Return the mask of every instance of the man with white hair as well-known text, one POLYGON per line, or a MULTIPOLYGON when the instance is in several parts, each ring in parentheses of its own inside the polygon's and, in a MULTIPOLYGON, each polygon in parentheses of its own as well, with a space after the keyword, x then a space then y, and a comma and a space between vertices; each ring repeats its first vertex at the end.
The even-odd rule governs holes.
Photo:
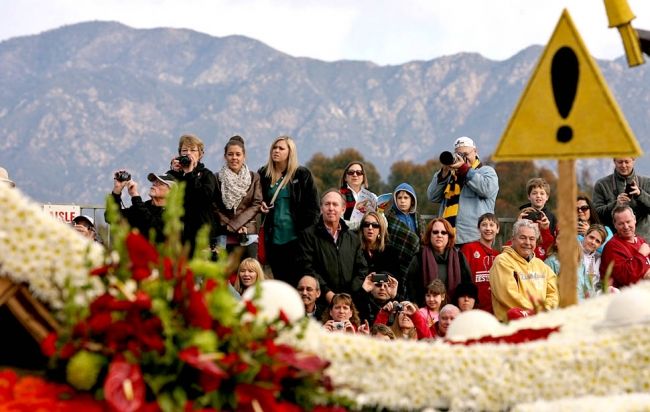
POLYGON ((536 223, 526 219, 522 219, 515 222, 513 228, 512 245, 503 247, 503 252, 495 258, 489 277, 492 295, 492 303, 495 316, 501 321, 508 321, 507 312, 513 308, 535 310, 539 308, 552 309, 558 306, 559 300, 556 275, 543 261, 535 256, 534 252, 539 234, 539 229, 536 223))
POLYGON ((445 337, 449 327, 453 321, 460 313, 460 309, 456 306, 452 304, 447 304, 441 308, 439 315, 439 320, 434 324, 434 328, 436 337, 441 338, 445 337))
POLYGON ((439 216, 445 218, 455 229, 457 246, 477 240, 481 237, 477 227, 478 218, 485 213, 494 213, 496 199, 499 188, 498 176, 492 167, 482 164, 479 159, 475 143, 471 138, 463 136, 458 138, 454 143, 455 158, 450 165, 442 165, 441 169, 434 174, 427 191, 427 197, 434 203, 440 203, 439 216))

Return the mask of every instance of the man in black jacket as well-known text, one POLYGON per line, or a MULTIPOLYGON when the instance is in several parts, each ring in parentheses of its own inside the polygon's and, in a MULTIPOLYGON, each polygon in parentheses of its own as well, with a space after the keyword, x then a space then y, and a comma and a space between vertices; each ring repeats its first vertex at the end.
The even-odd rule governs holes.
POLYGON ((360 240, 355 232, 350 231, 342 218, 345 208, 345 200, 337 189, 329 189, 321 198, 321 216, 316 224, 306 229, 300 236, 300 251, 298 265, 301 269, 301 273, 311 274, 319 280, 322 295, 329 303, 335 294, 344 292, 352 294, 360 289, 367 272, 367 265, 361 249, 360 240))
POLYGON ((184 227, 181 241, 190 243, 190 256, 193 254, 197 233, 205 224, 211 228, 211 240, 216 233, 217 224, 212 207, 213 198, 217 183, 214 173, 201 162, 205 149, 204 143, 196 136, 189 134, 180 136, 178 147, 178 157, 174 157, 171 161, 171 169, 167 173, 175 177, 178 182, 185 182, 184 207, 185 212, 183 220, 184 227))
MULTIPOLYGON (((121 214, 126 218, 131 227, 136 228, 145 236, 148 237, 151 230, 155 230, 155 238, 158 243, 164 241, 164 232, 163 234, 164 223, 162 217, 163 212, 166 202, 166 197, 171 187, 176 181, 174 177, 170 174, 160 175, 149 173, 148 178, 152 185, 149 191, 150 200, 143 202, 138 190, 138 186, 136 182, 131 179, 124 181, 114 178, 114 187, 112 193, 113 199, 120 207, 121 214), (125 209, 121 199, 121 193, 126 186, 131 199, 131 206, 125 209)), ((107 215, 105 220, 109 221, 107 215)))

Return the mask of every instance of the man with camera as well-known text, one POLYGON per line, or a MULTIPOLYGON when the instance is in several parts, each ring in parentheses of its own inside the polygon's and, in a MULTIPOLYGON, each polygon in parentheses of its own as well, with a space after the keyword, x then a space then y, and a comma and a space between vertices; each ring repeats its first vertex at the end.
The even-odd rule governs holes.
POLYGON ((402 299, 397 297, 398 289, 398 281, 393 277, 386 273, 376 273, 372 272, 366 276, 360 290, 354 296, 355 303, 359 312, 359 316, 362 321, 367 320, 370 325, 375 324, 375 319, 379 311, 390 301, 402 299))
POLYGON ((479 159, 475 143, 471 138, 463 136, 458 138, 454 143, 454 153, 444 152, 440 154, 441 169, 434 174, 427 191, 428 198, 434 203, 440 203, 439 216, 445 218, 456 230, 456 243, 458 247, 465 243, 477 240, 481 237, 477 227, 478 218, 485 213, 494 213, 496 198, 499 189, 498 176, 492 167, 482 164, 479 159))
POLYGON ((605 245, 601 259, 600 272, 603 277, 611 269, 611 276, 612 286, 619 288, 633 284, 642 279, 650 279, 650 246, 643 237, 636 235, 636 219, 632 210, 629 206, 622 205, 615 208, 612 213, 616 233, 605 245))
MULTIPOLYGON (((149 237, 149 232, 153 229, 155 233, 156 242, 163 242, 165 237, 163 232, 164 224, 162 217, 163 211, 166 204, 166 197, 171 187, 175 182, 175 178, 169 174, 159 175, 151 173, 147 176, 152 185, 149 191, 150 200, 143 202, 138 190, 138 184, 133 180, 128 172, 123 170, 115 173, 114 178, 114 186, 112 192, 113 199, 120 208, 121 215, 127 219, 130 226, 139 230, 145 237, 149 237), (131 198, 131 206, 125 209, 120 195, 126 186, 128 193, 131 198)), ((108 216, 104 216, 107 222, 111 223, 108 216)))
POLYGON ((190 243, 190 256, 193 252, 197 233, 205 224, 211 228, 211 239, 215 234, 216 224, 212 206, 213 199, 217 184, 215 175, 201 162, 205 149, 204 143, 196 136, 189 134, 180 136, 178 147, 178 156, 171 160, 171 169, 167 173, 173 176, 179 182, 185 182, 184 206, 185 212, 183 219, 184 226, 182 240, 190 243))
POLYGON ((636 233, 647 239, 650 235, 650 178, 636 175, 634 168, 635 158, 613 158, 615 169, 613 173, 600 179, 595 183, 592 198, 594 206, 602 223, 614 228, 612 212, 617 206, 629 206, 636 217, 636 233))

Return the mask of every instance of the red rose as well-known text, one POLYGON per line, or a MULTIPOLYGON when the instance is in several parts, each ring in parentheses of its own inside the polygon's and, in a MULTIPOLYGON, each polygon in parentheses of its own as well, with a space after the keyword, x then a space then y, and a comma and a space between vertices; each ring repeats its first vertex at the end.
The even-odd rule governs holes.
MULTIPOLYGON (((43 340, 40 345, 41 351, 45 356, 49 357, 53 357, 56 353, 56 342, 59 336, 54 332, 50 332, 43 340)), ((2 388, 2 384, 0 384, 0 389, 2 388)))
POLYGON ((150 275, 152 266, 158 263, 159 257, 156 247, 149 243, 147 239, 139 233, 132 232, 127 235, 126 244, 131 264, 132 274, 132 278, 137 281, 145 279, 150 275))

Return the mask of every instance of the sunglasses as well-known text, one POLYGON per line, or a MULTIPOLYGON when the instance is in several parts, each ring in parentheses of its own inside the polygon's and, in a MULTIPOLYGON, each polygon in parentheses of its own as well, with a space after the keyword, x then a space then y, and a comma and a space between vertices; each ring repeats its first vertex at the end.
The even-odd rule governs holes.
POLYGON ((363 176, 364 174, 365 173, 361 170, 349 170, 345 173, 349 176, 363 176))
POLYGON ((379 223, 367 222, 363 222, 361 225, 362 228, 371 228, 378 229, 380 228, 380 224, 379 223))
POLYGON ((590 210, 589 206, 585 205, 579 207, 577 207, 577 211, 580 212, 586 212, 590 210))
POLYGON ((437 230, 433 230, 430 232, 434 235, 436 235, 440 234, 444 236, 444 235, 448 235, 448 232, 444 230, 441 231, 437 230))

